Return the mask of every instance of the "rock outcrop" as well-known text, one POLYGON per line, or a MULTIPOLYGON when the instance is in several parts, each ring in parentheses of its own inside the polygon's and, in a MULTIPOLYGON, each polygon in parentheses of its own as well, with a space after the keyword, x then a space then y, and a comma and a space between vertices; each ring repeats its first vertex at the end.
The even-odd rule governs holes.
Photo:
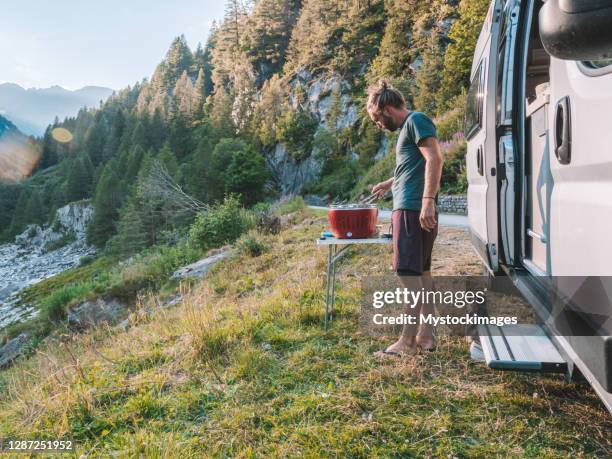
POLYGON ((19 305, 17 294, 21 289, 71 268, 78 266, 82 257, 95 254, 95 248, 86 243, 86 228, 93 215, 93 208, 87 201, 69 204, 57 210, 54 220, 49 226, 29 225, 23 233, 17 236, 14 243, 0 245, 0 330, 13 323, 30 318, 37 312, 29 305, 19 305))
POLYGON ((25 333, 23 333, 8 341, 5 345, 0 347, 0 369, 7 367, 24 352, 28 345, 29 341, 29 336, 25 333))
POLYGON ((67 317, 68 325, 73 329, 81 331, 94 327, 103 323, 115 323, 125 314, 127 307, 116 299, 112 298, 99 298, 86 301, 72 308, 67 317))
POLYGON ((231 249, 225 247, 223 250, 217 251, 198 261, 189 265, 182 267, 173 273, 172 279, 191 278, 201 278, 205 276, 212 267, 222 260, 231 255, 231 249))
MULTIPOLYGON (((289 97, 291 105, 296 109, 298 105, 298 85, 304 93, 302 107, 310 112, 318 121, 316 132, 322 129, 329 128, 328 117, 333 101, 333 95, 335 88, 340 91, 341 116, 336 120, 336 128, 340 130, 355 127, 359 121, 358 108, 348 93, 352 85, 335 73, 325 73, 314 75, 304 69, 297 73, 290 83, 290 92, 289 97)), ((267 156, 267 162, 277 183, 281 189, 283 194, 297 194, 303 186, 317 179, 323 165, 322 160, 318 158, 316 145, 305 159, 297 160, 293 158, 282 143, 277 143, 267 156)))

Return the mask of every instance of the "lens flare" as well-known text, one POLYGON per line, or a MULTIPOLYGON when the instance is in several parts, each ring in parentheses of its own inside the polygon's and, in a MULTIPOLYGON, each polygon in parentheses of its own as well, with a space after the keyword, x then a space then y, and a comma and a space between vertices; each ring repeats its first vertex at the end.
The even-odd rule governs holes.
POLYGON ((39 145, 33 140, 18 133, 8 133, 0 138, 0 182, 17 182, 27 177, 31 174, 39 159, 41 154, 39 145))
POLYGON ((51 135, 53 139, 60 143, 69 143, 73 138, 73 134, 72 136, 71 132, 64 128, 58 127, 59 128, 54 128, 51 133, 51 135))

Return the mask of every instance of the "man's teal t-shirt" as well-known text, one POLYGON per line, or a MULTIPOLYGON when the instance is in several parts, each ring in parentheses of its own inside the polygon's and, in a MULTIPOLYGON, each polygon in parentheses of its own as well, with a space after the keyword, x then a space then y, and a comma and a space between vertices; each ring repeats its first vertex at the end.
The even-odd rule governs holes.
POLYGON ((419 141, 427 137, 436 137, 436 129, 432 119, 420 112, 413 111, 407 115, 401 126, 396 148, 396 165, 392 190, 393 194, 393 209, 404 209, 420 211, 421 209, 425 178, 425 160, 418 147, 419 141))

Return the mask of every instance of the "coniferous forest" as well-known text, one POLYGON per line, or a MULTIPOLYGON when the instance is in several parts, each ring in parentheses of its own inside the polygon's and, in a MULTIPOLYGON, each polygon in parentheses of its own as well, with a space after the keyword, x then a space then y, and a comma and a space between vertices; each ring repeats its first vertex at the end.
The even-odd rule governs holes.
POLYGON ((162 193, 150 193, 151 169, 162 169, 188 195, 204 205, 222 202, 226 195, 235 195, 244 207, 299 191, 333 199, 352 199, 364 193, 370 185, 392 173, 391 142, 368 119, 364 107, 367 86, 384 77, 403 90, 413 108, 435 115, 446 158, 443 181, 444 192, 462 192, 465 188, 463 157, 465 149, 461 131, 465 89, 468 83, 474 45, 489 2, 485 0, 446 1, 390 0, 262 0, 256 1, 228 0, 224 20, 214 26, 207 42, 192 51, 182 35, 176 38, 150 78, 118 91, 98 107, 82 109, 75 117, 52 123, 40 140, 42 155, 31 177, 21 183, 0 185, 0 238, 7 242, 31 223, 49 222, 58 208, 70 202, 91 198, 96 213, 87 233, 91 243, 125 255, 165 240, 174 232, 191 224, 196 213, 173 211, 162 193), (60 128, 68 131, 72 140, 62 143, 54 134, 60 128))
MULTIPOLYGON (((491 0, 225 0, 224 19, 213 25, 205 43, 191 48, 182 34, 175 38, 151 75, 64 120, 56 119, 39 139, 26 136, 0 115, 0 450, 12 453, 56 452, 74 457, 198 458, 205 457, 381 457, 612 457, 611 418, 590 384, 566 375, 495 371, 479 358, 475 341, 467 342, 472 326, 446 327, 409 337, 401 325, 405 307, 443 321, 451 305, 427 301, 387 304, 388 293, 400 295, 392 259, 400 244, 385 237, 391 222, 380 211, 376 240, 339 242, 321 235, 330 230, 328 202, 357 202, 371 193, 371 186, 394 175, 397 133, 382 132, 366 113, 367 88, 383 77, 404 93, 410 107, 433 117, 444 159, 441 194, 454 195, 466 193, 464 115, 474 49, 491 0), (7 139, 33 154, 32 161, 6 153, 7 139), (384 293, 386 309, 369 309, 377 293, 384 293), (389 321, 369 323, 372 311, 389 321)), ((488 282, 467 228, 446 223, 468 218, 443 216, 431 255, 431 269, 436 292, 452 287, 464 300, 481 285, 492 294, 484 305, 495 319, 536 319, 524 299, 488 282)), ((120 40, 133 36, 136 20, 157 31, 174 19, 159 14, 161 2, 150 4, 164 25, 151 26, 138 5, 127 15, 120 1, 101 4, 111 17, 128 16, 120 40)), ((554 368, 552 363, 520 360, 515 367, 554 368)), ((114 22, 101 21, 92 33, 113 33, 114 22)), ((35 32, 52 35, 59 26, 37 11, 51 29, 35 32)), ((457 306, 458 314, 477 318, 473 308, 457 306)), ((404 245, 411 257, 418 253, 415 240, 404 245)), ((536 346, 554 346, 538 333, 536 346)), ((32 13, 16 6, 25 24, 32 13)), ((566 368, 547 350, 556 370, 566 368)), ((520 352, 530 357, 533 345, 523 345, 520 352)), ((93 2, 82 7, 97 15, 93 2)), ((67 2, 60 2, 58 10, 65 15, 67 2)))

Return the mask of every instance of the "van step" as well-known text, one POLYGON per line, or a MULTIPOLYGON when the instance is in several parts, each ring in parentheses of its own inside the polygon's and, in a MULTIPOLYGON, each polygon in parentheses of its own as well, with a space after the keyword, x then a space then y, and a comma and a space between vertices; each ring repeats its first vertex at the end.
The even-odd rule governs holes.
POLYGON ((567 363, 544 330, 540 325, 508 325, 503 327, 487 325, 479 325, 478 330, 481 339, 481 343, 487 366, 493 369, 506 370, 563 373, 567 372, 567 363))

